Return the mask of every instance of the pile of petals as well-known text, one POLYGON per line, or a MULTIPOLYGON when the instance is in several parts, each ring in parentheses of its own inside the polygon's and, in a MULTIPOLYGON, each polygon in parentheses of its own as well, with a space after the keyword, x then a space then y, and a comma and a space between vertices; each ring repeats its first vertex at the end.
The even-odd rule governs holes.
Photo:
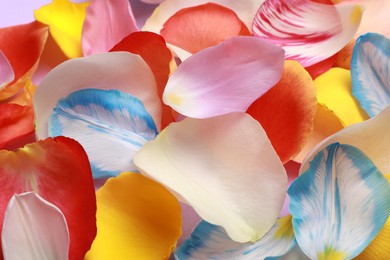
MULTIPOLYGON (((8 17, 0 10, 0 187, 0 226, 1 238, 0 259, 252 259, 301 259, 340 260, 345 259, 384 260, 390 257, 390 32, 385 21, 390 8, 388 0, 129 0, 40 0, 24 9, 30 10, 31 20, 4 26, 1 17, 8 17)), ((19 5, 10 0, 5 9, 19 5)))

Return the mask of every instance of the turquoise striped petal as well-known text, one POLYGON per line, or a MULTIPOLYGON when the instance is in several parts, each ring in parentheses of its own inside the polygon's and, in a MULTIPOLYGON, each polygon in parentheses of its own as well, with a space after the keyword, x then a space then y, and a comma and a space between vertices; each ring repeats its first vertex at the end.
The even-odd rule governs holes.
POLYGON ((49 120, 49 136, 57 136, 61 135, 73 138, 80 142, 86 151, 90 160, 94 178, 103 178, 115 176, 124 171, 136 171, 137 169, 133 163, 133 155, 148 141, 154 139, 157 134, 157 130, 152 118, 145 109, 141 101, 130 95, 117 90, 83 89, 73 93, 58 102, 49 120))
POLYGON ((390 104, 390 40, 382 35, 374 33, 368 33, 359 37, 354 48, 351 63, 352 91, 353 94, 357 99, 362 107, 370 117, 374 117, 388 105, 390 104))
POLYGON ((190 238, 185 241, 175 252, 175 257, 177 260, 192 259, 219 259, 223 260, 228 259, 241 259, 246 260, 259 259, 272 259, 284 255, 296 245, 291 223, 291 217, 290 215, 277 220, 275 224, 264 237, 254 243, 239 243, 232 240, 229 237, 222 227, 210 224, 204 221, 200 222, 193 232, 190 238))
POLYGON ((342 145, 334 142, 316 154, 308 169, 292 183, 288 191, 290 198, 290 211, 293 217, 293 226, 297 242, 303 251, 312 259, 350 259, 358 255, 375 237, 389 217, 390 207, 390 187, 388 182, 368 157, 357 148, 349 145, 342 145))

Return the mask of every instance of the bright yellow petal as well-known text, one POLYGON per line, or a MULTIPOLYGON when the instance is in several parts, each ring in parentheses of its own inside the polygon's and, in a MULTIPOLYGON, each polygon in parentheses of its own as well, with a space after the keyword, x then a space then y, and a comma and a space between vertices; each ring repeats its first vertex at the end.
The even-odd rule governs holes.
POLYGON ((85 260, 114 259, 167 259, 169 256, 181 234, 181 212, 179 204, 176 198, 161 185, 148 178, 136 173, 127 172, 122 174, 115 178, 110 178, 96 194, 97 204, 97 221, 98 233, 90 251, 86 255, 85 260))
POLYGON ((347 126, 359 122, 361 122, 369 118, 360 106, 358 102, 352 95, 352 87, 350 71, 342 68, 333 68, 318 77, 314 80, 317 90, 317 97, 318 103, 326 107, 335 113, 338 118, 340 119, 344 126, 347 126))
POLYGON ((80 3, 74 3, 69 0, 54 0, 49 4, 42 7, 34 11, 35 18, 40 22, 50 26, 50 32, 53 37, 62 50, 69 58, 73 58, 82 56, 81 41, 82 26, 86 15, 86 9, 90 2, 80 3))

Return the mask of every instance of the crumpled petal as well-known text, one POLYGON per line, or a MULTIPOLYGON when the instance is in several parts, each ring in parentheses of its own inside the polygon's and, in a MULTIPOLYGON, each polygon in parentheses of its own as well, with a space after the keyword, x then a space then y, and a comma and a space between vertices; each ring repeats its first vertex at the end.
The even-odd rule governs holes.
POLYGON ((282 49, 264 40, 243 36, 236 36, 228 39, 219 45, 205 49, 193 55, 182 63, 179 66, 170 77, 164 92, 163 99, 164 103, 168 105, 181 114, 187 116, 197 118, 205 118, 238 111, 245 112, 250 104, 276 84, 280 80, 283 68, 284 59, 283 57, 284 53, 282 49))
POLYGON ((175 255, 176 259, 242 259, 246 260, 257 259, 265 259, 268 257, 278 257, 287 253, 296 244, 293 230, 291 222, 291 217, 290 215, 277 220, 273 227, 259 240, 253 243, 239 243, 231 240, 224 230, 221 227, 213 225, 203 221, 199 224, 188 239, 176 250, 175 255))
POLYGON ((10 200, 8 204, 4 219, 2 234, 2 248, 5 259, 27 259, 34 260, 51 259, 68 260, 69 246, 70 242, 68 229, 65 217, 59 208, 53 204, 47 201, 37 194, 33 192, 27 192, 20 194, 15 194, 10 200))
POLYGON ((390 104, 390 69, 389 65, 390 57, 390 40, 379 34, 369 33, 362 36, 358 39, 354 48, 351 64, 352 90, 353 94, 359 102, 361 106, 367 113, 371 117, 375 116, 387 106, 390 104))
POLYGON ((148 65, 137 55, 126 52, 115 52, 92 55, 84 58, 74 59, 64 62, 48 73, 39 86, 34 97, 34 105, 36 121, 36 131, 38 139, 42 139, 48 136, 48 120, 58 100, 67 96, 74 91, 87 88, 107 89, 116 89, 133 95, 141 100, 148 112, 153 118, 157 127, 160 125, 161 111, 161 102, 157 94, 155 79, 148 65))
POLYGON ((352 259, 362 252, 375 237, 388 219, 390 210, 390 187, 388 182, 368 157, 356 147, 337 143, 333 143, 318 152, 310 163, 310 167, 292 183, 288 191, 290 199, 290 211, 293 217, 293 226, 297 242, 306 255, 313 259, 352 259))
POLYGON ((256 37, 264 38, 282 47, 286 52, 286 59, 293 59, 299 61, 305 68, 319 62, 335 54, 340 50, 352 39, 358 28, 363 11, 361 6, 351 3, 332 5, 319 3, 309 0, 268 0, 263 3, 255 17, 252 28, 253 32, 256 37))
POLYGON ((81 146, 75 141, 71 139, 63 137, 56 137, 30 144, 13 152, 13 151, 0 150, 0 186, 3 190, 0 194, 0 229, 2 229, 4 214, 7 205, 9 201, 14 194, 32 191, 36 193, 59 208, 65 216, 68 225, 70 237, 70 244, 69 259, 82 259, 84 255, 89 249, 96 234, 96 201, 90 165, 87 156, 81 146))
POLYGON ((93 0, 86 10, 86 15, 82 30, 82 47, 84 56, 88 56, 97 53, 107 52, 116 44, 131 33, 135 32, 139 30, 136 23, 130 4, 128 0, 93 0))
POLYGON ((192 206, 202 219, 213 224, 222 226, 233 240, 240 242, 256 241, 268 232, 275 222, 280 211, 286 194, 287 184, 287 177, 284 168, 260 124, 247 114, 238 112, 206 119, 197 119, 187 118, 177 123, 173 123, 164 129, 154 140, 147 143, 134 157, 134 162, 141 172, 155 179, 174 192, 179 198, 192 206))
POLYGON ((0 50, 0 91, 4 88, 11 82, 13 81, 15 77, 13 69, 10 63, 4 53, 0 50))
POLYGON ((148 178, 136 173, 124 172, 117 177, 108 179, 104 186, 97 191, 97 219, 98 233, 90 251, 86 255, 85 259, 101 260, 112 259, 168 259, 168 258, 181 234, 181 213, 179 204, 176 198, 167 190, 161 185, 148 178))
POLYGON ((306 143, 312 133, 313 127, 313 122, 317 107, 316 90, 313 80, 303 67, 297 61, 286 61, 281 80, 271 89, 252 104, 248 109, 247 113, 260 122, 282 162, 285 163, 297 155, 306 143))
MULTIPOLYGON (((34 15, 37 21, 49 25, 50 29, 50 33, 62 50, 69 58, 73 58, 82 56, 81 39, 83 23, 86 15, 86 9, 90 3, 89 2, 75 3, 70 0, 54 0, 49 4, 45 5, 34 11, 34 15)), ((95 40, 101 40, 100 38, 95 40)))
POLYGON ((157 134, 157 130, 152 118, 146 111, 142 103, 136 98, 128 94, 115 90, 84 89, 73 93, 58 102, 49 120, 49 132, 50 136, 65 136, 73 138, 79 142, 86 151, 90 161, 94 178, 105 178, 115 176, 124 171, 136 171, 137 169, 133 163, 133 155, 148 141, 154 139, 157 134))

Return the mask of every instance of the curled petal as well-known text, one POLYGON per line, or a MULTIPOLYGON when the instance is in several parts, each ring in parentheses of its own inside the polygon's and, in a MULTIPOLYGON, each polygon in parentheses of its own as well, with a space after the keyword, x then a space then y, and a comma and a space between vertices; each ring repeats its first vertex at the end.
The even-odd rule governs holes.
POLYGON ((11 64, 10 63, 4 53, 0 50, 0 91, 8 85, 8 83, 12 82, 14 79, 15 78, 14 71, 11 64))

